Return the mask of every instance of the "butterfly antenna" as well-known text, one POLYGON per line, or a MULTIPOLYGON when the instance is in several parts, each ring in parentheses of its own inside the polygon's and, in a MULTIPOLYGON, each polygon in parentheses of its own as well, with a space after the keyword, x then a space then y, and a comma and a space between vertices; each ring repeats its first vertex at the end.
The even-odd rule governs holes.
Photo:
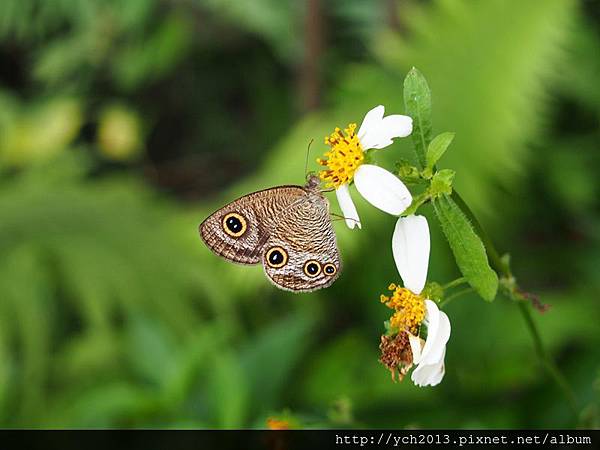
POLYGON ((305 162, 305 178, 309 177, 308 176, 308 166, 310 151, 311 146, 314 140, 312 138, 308 144, 305 162))

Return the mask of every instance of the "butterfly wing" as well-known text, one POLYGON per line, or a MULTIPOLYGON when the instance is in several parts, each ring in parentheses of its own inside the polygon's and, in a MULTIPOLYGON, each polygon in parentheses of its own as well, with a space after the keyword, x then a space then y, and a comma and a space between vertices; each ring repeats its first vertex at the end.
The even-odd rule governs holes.
POLYGON ((301 186, 280 186, 246 195, 232 202, 210 215, 199 227, 199 233, 204 242, 214 253, 234 262, 244 264, 255 264, 260 263, 264 248, 276 227, 277 217, 296 203, 302 203, 302 199, 306 196, 306 192, 301 186))
POLYGON ((335 235, 330 218, 328 201, 319 192, 306 189, 304 198, 289 206, 279 217, 262 253, 262 262, 267 277, 279 288, 296 292, 307 292, 326 287, 332 284, 338 277, 341 267, 341 263, 335 235))

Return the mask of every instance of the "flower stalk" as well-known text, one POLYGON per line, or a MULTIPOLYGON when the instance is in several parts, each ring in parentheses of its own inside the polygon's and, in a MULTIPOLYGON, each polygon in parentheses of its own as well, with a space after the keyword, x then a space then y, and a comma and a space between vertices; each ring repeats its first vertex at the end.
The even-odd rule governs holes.
POLYGON ((460 277, 454 280, 453 280, 442 286, 442 288, 444 291, 451 288, 458 286, 462 284, 467 283, 467 281, 465 277, 460 277))
MULTIPOLYGON (((524 320, 533 342, 535 351, 542 365, 562 392, 574 415, 577 416, 579 411, 576 397, 564 374, 562 373, 545 347, 536 324, 533 319, 528 301, 530 297, 520 289, 512 272, 507 259, 500 256, 489 236, 485 231, 470 208, 454 189, 451 195, 457 205, 470 220, 481 238, 493 268, 501 275, 500 283, 502 293, 508 298, 515 301, 524 320)), ((448 297, 444 303, 448 302, 453 297, 448 297)))
POLYGON ((442 300, 439 305, 440 308, 444 308, 448 303, 454 299, 470 293, 474 292, 474 288, 468 287, 456 292, 442 300))

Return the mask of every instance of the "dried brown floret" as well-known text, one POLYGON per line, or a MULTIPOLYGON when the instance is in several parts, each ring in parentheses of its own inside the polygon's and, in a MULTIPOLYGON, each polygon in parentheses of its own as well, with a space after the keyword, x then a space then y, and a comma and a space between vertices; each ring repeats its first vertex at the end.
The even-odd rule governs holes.
POLYGON ((398 371, 398 378, 400 382, 412 366, 413 358, 409 340, 408 333, 403 331, 393 336, 382 335, 379 347, 381 351, 381 355, 379 361, 389 369, 393 380, 396 381, 396 371, 398 371))

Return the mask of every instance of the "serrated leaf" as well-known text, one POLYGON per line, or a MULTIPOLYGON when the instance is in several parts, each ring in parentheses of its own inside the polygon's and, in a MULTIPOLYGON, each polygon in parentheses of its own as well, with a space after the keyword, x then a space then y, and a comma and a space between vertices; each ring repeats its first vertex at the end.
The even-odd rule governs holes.
POLYGON ((490 267, 485 248, 481 240, 474 230, 470 222, 453 200, 447 195, 443 195, 433 200, 434 210, 452 250, 459 269, 476 292, 486 301, 494 301, 498 287, 498 276, 490 267))
POLYGON ((427 82, 421 73, 413 66, 407 75, 404 81, 404 100, 406 113, 413 119, 413 128, 412 137, 418 162, 421 169, 426 166, 426 155, 428 146, 431 141, 431 132, 432 128, 431 121, 431 94, 427 82))
POLYGON ((426 160, 426 167, 432 169, 437 162, 443 155, 455 137, 455 133, 451 132, 446 132, 438 135, 430 142, 427 149, 426 160))

